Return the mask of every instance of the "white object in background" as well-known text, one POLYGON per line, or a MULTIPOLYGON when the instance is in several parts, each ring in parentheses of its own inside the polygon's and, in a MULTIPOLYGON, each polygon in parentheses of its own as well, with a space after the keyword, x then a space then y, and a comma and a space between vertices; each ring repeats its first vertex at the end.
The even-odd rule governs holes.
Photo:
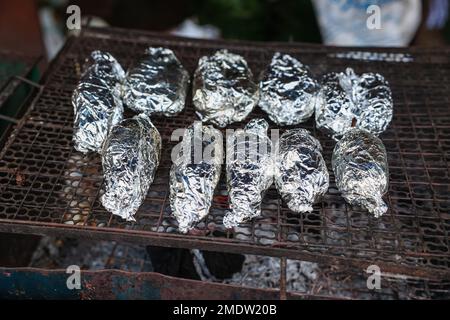
POLYGON ((44 7, 39 10, 39 18, 41 26, 43 37, 44 44, 46 49, 46 53, 48 61, 55 57, 64 44, 65 40, 64 34, 59 28, 58 24, 54 17, 52 9, 48 7, 44 7))
POLYGON ((387 46, 400 47, 407 46, 413 38, 420 24, 421 18, 422 6, 420 0, 313 0, 314 7, 324 43, 328 45, 351 46, 387 46))
POLYGON ((221 33, 217 27, 210 25, 199 25, 193 18, 189 18, 184 21, 170 33, 174 35, 185 37, 193 38, 210 39, 215 39, 220 38, 221 33))

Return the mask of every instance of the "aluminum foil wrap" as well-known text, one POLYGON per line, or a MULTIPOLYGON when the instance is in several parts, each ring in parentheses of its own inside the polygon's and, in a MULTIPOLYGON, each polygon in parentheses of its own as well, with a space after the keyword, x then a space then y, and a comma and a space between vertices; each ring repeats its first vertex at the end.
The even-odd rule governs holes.
POLYGON ((267 134, 268 124, 264 119, 253 119, 245 126, 244 130, 237 130, 227 138, 227 161, 226 168, 230 207, 231 211, 224 216, 223 223, 226 228, 231 228, 237 226, 243 222, 258 216, 261 214, 261 205, 262 199, 266 191, 273 182, 273 167, 272 144, 267 134))
POLYGON ((316 124, 318 128, 324 131, 336 140, 340 139, 344 133, 352 127, 352 123, 356 122, 355 127, 365 129, 374 134, 377 135, 384 131, 391 121, 393 114, 393 101, 391 91, 388 83, 383 76, 377 73, 364 73, 360 76, 356 75, 351 68, 347 68, 345 73, 331 73, 324 76, 322 82, 322 86, 317 98, 316 107, 316 124))
POLYGON ((197 114, 202 121, 211 123, 222 128, 231 123, 244 120, 258 102, 258 87, 253 79, 253 75, 243 56, 231 53, 226 50, 221 50, 210 56, 205 56, 200 59, 194 75, 193 92, 193 101, 197 114))
POLYGON ((186 96, 190 79, 189 74, 175 55, 172 50, 166 48, 156 47, 150 47, 145 52, 145 54, 139 62, 131 68, 127 75, 124 88, 124 102, 128 107, 137 112, 144 112, 150 114, 161 114, 167 116, 172 116, 184 109, 186 96))
POLYGON ((134 215, 144 200, 150 186, 153 181, 159 162, 161 149, 161 138, 159 133, 146 114, 140 114, 132 118, 123 120, 113 128, 105 143, 102 153, 102 164, 104 176, 105 192, 101 198, 102 205, 109 211, 129 221, 135 221, 134 215))
POLYGON ((123 109, 121 97, 121 89, 122 83, 125 77, 125 73, 121 66, 111 54, 99 51, 93 51, 77 86, 72 95, 72 102, 74 109, 74 128, 73 139, 75 150, 85 153, 92 151, 99 152, 112 126, 118 123, 122 119, 123 109))
POLYGON ((387 156, 385 148, 381 140, 366 130, 354 128, 346 132, 340 141, 338 141, 334 149, 332 159, 332 165, 336 180, 337 186, 345 200, 353 205, 365 208, 377 218, 387 211, 387 206, 381 197, 387 192, 389 175, 388 171, 387 156))
POLYGON ((268 114, 270 119, 279 125, 294 125, 306 121, 314 112, 315 102, 318 89, 318 84, 312 77, 307 67, 288 54, 275 53, 269 66, 265 72, 259 85, 260 93, 260 97, 259 106, 268 114))
POLYGON ((327 192, 329 185, 329 176, 326 165, 321 153, 322 148, 318 140, 311 135, 306 129, 293 129, 285 132, 279 139, 276 145, 275 176, 275 182, 278 190, 288 207, 293 211, 298 213, 303 212, 311 212, 315 203, 327 192))
POLYGON ((187 128, 183 136, 182 142, 176 146, 172 153, 172 160, 173 162, 170 173, 170 204, 172 213, 178 222, 179 231, 185 233, 194 227, 196 223, 206 217, 208 213, 212 202, 214 191, 219 180, 221 171, 221 165, 223 161, 223 149, 221 132, 211 126, 203 126, 200 121, 196 121, 194 124, 187 128))

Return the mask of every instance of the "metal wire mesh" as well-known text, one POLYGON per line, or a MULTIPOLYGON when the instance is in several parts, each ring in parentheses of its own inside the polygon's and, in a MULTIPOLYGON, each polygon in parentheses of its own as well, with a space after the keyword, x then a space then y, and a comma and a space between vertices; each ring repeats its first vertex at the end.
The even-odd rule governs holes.
POLYGON ((26 77, 31 71, 38 61, 38 59, 15 52, 4 50, 0 50, 0 106, 12 94, 15 89, 21 82, 17 79, 11 79, 15 76, 19 76, 26 77))
MULTIPOLYGON (((344 261, 355 266, 379 265, 384 271, 430 277, 449 278, 450 254, 449 250, 450 210, 449 156, 450 144, 449 75, 450 49, 366 49, 371 52, 398 54, 406 53, 412 62, 366 61, 336 56, 338 52, 347 52, 351 49, 293 44, 230 42, 190 40, 116 29, 85 29, 80 37, 70 39, 43 79, 44 90, 34 100, 30 110, 14 132, 0 155, 0 230, 18 232, 73 235, 95 237, 111 240, 124 240, 148 244, 278 256, 329 263, 344 261), (232 231, 223 229, 222 218, 227 208, 227 193, 223 177, 216 191, 210 215, 188 235, 178 235, 175 220, 171 217, 168 202, 168 176, 171 163, 170 152, 177 141, 169 141, 173 129, 188 127, 195 118, 190 95, 184 112, 173 118, 155 117, 153 121, 163 137, 162 161, 146 199, 138 212, 136 223, 128 223, 109 214, 98 200, 102 192, 102 175, 99 156, 83 155, 74 150, 71 142, 73 115, 70 97, 79 77, 80 66, 91 51, 97 49, 110 51, 125 68, 139 57, 147 46, 165 46, 173 49, 186 68, 193 73, 199 57, 224 47, 244 56, 255 74, 259 74, 267 64, 275 51, 287 52, 310 66, 315 75, 330 71, 341 71, 350 65, 357 72, 380 71, 391 84, 395 106, 394 119, 386 132, 380 135, 389 153, 390 187, 386 199, 390 209, 381 219, 375 219, 364 211, 348 206, 339 194, 330 170, 330 191, 311 213, 294 214, 284 205, 273 186, 265 196, 261 217, 232 231)), ((322 144, 326 161, 329 169, 334 142, 317 130, 311 120, 301 126, 312 131, 322 144)), ((257 108, 248 118, 264 116, 257 108)), ((241 122, 231 127, 241 127, 241 122)))

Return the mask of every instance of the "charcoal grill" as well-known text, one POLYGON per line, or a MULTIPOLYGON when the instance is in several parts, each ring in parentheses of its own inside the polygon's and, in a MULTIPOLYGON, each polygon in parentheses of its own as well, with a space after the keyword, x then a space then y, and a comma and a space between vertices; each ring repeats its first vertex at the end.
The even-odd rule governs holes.
MULTIPOLYGON (((42 89, 34 94, 29 110, 17 126, 0 154, 0 231, 132 242, 136 244, 199 249, 280 257, 284 267, 287 259, 314 261, 328 265, 343 265, 362 270, 375 263, 384 272, 440 281, 450 279, 450 257, 449 246, 450 212, 449 152, 450 148, 450 74, 450 48, 412 49, 384 49, 366 48, 362 50, 391 58, 387 61, 354 59, 360 55, 345 55, 359 49, 297 44, 194 40, 144 32, 115 29, 84 28, 80 36, 69 39, 41 81, 42 89), (233 231, 223 229, 222 219, 228 205, 224 174, 216 191, 212 208, 206 219, 187 235, 179 234, 168 204, 170 159, 171 148, 179 141, 169 141, 173 130, 187 127, 196 119, 189 94, 185 110, 174 118, 156 117, 152 119, 163 139, 162 161, 145 202, 138 211, 135 223, 129 223, 111 215, 102 207, 99 198, 102 193, 102 176, 100 158, 96 155, 83 155, 75 151, 72 144, 73 112, 70 97, 80 75, 80 66, 93 49, 110 51, 126 69, 149 46, 163 46, 171 48, 190 72, 194 71, 199 58, 223 47, 244 56, 255 74, 260 74, 276 51, 287 52, 308 65, 316 75, 331 71, 341 71, 350 66, 357 72, 381 72, 391 84, 395 106, 393 122, 381 137, 387 149, 390 173, 390 187, 385 199, 389 206, 388 212, 378 220, 366 212, 347 205, 336 188, 330 162, 334 142, 316 129, 313 120, 301 125, 308 129, 321 141, 330 175, 330 191, 311 213, 294 214, 283 204, 274 187, 269 190, 262 205, 262 217, 245 224, 233 231)), ((248 118, 266 116, 256 108, 248 118)), ((281 279, 281 290, 285 291, 285 279, 281 279)), ((242 127, 244 123, 237 123, 232 128, 242 127)))

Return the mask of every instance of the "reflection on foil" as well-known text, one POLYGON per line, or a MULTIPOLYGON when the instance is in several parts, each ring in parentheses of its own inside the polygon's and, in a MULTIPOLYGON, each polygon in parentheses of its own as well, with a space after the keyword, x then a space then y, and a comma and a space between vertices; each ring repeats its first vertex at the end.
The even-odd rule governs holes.
POLYGON ((72 102, 74 109, 74 129, 73 138, 75 150, 85 153, 92 151, 99 152, 112 126, 118 123, 122 119, 123 109, 121 97, 121 88, 125 73, 120 65, 113 56, 108 53, 99 51, 93 51, 79 82, 72 96, 72 102))
POLYGON ((225 228, 231 228, 236 226, 243 222, 258 216, 261 214, 261 205, 262 199, 266 191, 273 182, 273 172, 272 145, 268 135, 267 137, 268 123, 263 119, 253 119, 245 126, 244 130, 237 130, 227 138, 227 163, 226 168, 230 207, 231 211, 226 214, 223 220, 225 228))
POLYGON ((150 47, 145 52, 145 54, 138 63, 131 68, 127 75, 124 87, 124 102, 128 107, 137 112, 144 112, 148 114, 162 114, 166 116, 172 116, 179 112, 184 108, 189 82, 189 75, 171 49, 156 47, 150 47))
POLYGON ((269 115, 270 119, 279 125, 294 125, 306 121, 314 112, 316 92, 318 91, 318 85, 311 75, 308 67, 289 55, 276 52, 274 55, 270 64, 264 74, 259 86, 260 90, 260 97, 259 106, 269 115))
POLYGON ((161 138, 159 133, 146 114, 141 114, 129 119, 124 120, 113 128, 105 143, 102 153, 102 162, 105 184, 105 192, 101 199, 103 206, 109 211, 129 221, 135 221, 134 215, 144 200, 150 186, 153 181, 156 170, 159 164, 161 148, 161 138))
POLYGON ((384 131, 391 121, 393 114, 393 101, 391 91, 388 83, 383 76, 377 73, 364 73, 359 76, 354 73, 353 69, 347 68, 345 73, 330 73, 324 76, 322 80, 322 86, 317 99, 315 113, 316 123, 317 127, 332 137, 337 141, 348 130, 354 125, 358 128, 365 129, 376 135, 384 131))
POLYGON ((275 167, 275 182, 278 190, 289 209, 297 213, 304 212, 311 212, 315 203, 327 192, 329 184, 329 176, 326 165, 321 153, 322 148, 318 140, 312 136, 306 129, 292 129, 285 132, 280 138, 275 147, 276 156, 275 167))
POLYGON ((207 216, 212 202, 214 191, 219 180, 221 171, 221 165, 223 161, 223 150, 221 132, 211 126, 203 126, 201 122, 197 121, 186 129, 178 150, 173 151, 173 162, 170 173, 170 204, 173 214, 177 220, 180 232, 185 233, 191 229, 201 220, 207 216))
POLYGON ((209 122, 221 128, 226 127, 228 124, 244 120, 258 102, 258 87, 253 79, 253 75, 243 56, 231 53, 226 50, 221 50, 210 56, 205 56, 200 59, 194 75, 193 90, 193 102, 198 116, 204 122, 209 122))
POLYGON ((337 186, 345 200, 353 205, 365 208, 376 217, 380 217, 389 209, 381 197, 387 192, 389 175, 388 171, 387 156, 385 148, 381 140, 367 131, 354 128, 347 132, 336 145, 333 152, 332 161, 333 170, 335 174, 337 186))

